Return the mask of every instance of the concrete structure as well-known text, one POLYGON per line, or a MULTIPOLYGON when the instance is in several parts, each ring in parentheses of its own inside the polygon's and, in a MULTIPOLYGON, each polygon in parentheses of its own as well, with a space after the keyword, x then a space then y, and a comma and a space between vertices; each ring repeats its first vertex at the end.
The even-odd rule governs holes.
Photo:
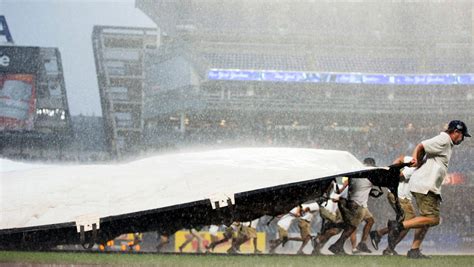
POLYGON ((93 32, 92 39, 99 85, 105 131, 108 149, 112 156, 120 157, 124 153, 128 153, 141 149, 141 144, 143 124, 142 106, 143 100, 143 86, 144 80, 143 65, 146 50, 155 50, 158 45, 157 40, 159 36, 156 29, 148 28, 132 28, 101 26, 95 26, 93 32))
POLYGON ((1 124, 0 139, 2 155, 7 156, 25 158, 60 158, 64 148, 72 139, 72 128, 60 53, 57 48, 14 46, 16 45, 2 45, 0 49, 0 54, 9 59, 7 64, 2 65, 0 72, 2 80, 2 107, 0 112, 1 124))
POLYGON ((352 4, 327 1, 293 1, 263 2, 226 0, 222 1, 165 1, 137 0, 135 5, 155 21, 161 32, 159 49, 146 52, 144 71, 145 78, 143 111, 144 123, 144 140, 150 147, 231 140, 241 144, 243 140, 257 140, 264 143, 282 129, 301 132, 300 138, 308 140, 316 129, 337 125, 352 129, 400 127, 397 121, 406 121, 427 126, 435 120, 459 117, 472 121, 472 111, 456 107, 473 106, 474 67, 472 61, 472 3, 432 3, 428 1, 413 3, 393 3, 389 1, 362 1, 352 4))
MULTIPOLYGON (((429 0, 411 4, 402 3, 363 1, 356 4, 334 3, 326 1, 280 1, 268 6, 268 2, 226 0, 222 1, 158 1, 138 0, 135 5, 156 22, 159 30, 150 35, 143 29, 110 27, 113 33, 101 34, 108 37, 129 30, 133 34, 122 34, 125 47, 133 40, 150 39, 151 45, 146 41, 135 47, 141 54, 142 71, 135 79, 141 81, 142 102, 134 104, 135 113, 140 113, 140 119, 130 119, 142 126, 123 129, 112 125, 117 122, 109 102, 120 102, 103 93, 104 120, 109 122, 108 138, 111 151, 117 151, 117 141, 122 143, 124 155, 147 150, 208 145, 279 145, 347 149, 361 157, 369 152, 388 160, 400 153, 406 153, 419 136, 442 128, 444 123, 453 118, 463 119, 469 126, 474 124, 472 112, 469 108, 474 102, 474 71, 472 57, 472 2, 432 4, 429 0), (389 142, 381 137, 381 133, 392 136, 391 140, 405 143, 401 145, 389 142)), ((111 79, 106 77, 104 67, 98 67, 100 88, 109 88, 111 79)), ((97 65, 116 64, 114 59, 106 58, 96 49, 97 65)), ((110 65, 107 72, 112 72, 115 65, 110 65)), ((106 50, 106 46, 93 44, 106 50)), ((99 38, 92 39, 99 44, 99 38)))

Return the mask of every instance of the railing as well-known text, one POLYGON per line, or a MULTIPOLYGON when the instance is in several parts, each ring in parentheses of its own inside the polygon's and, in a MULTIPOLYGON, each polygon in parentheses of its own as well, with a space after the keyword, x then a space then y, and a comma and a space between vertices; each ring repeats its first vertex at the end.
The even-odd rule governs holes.
MULTIPOLYGON (((439 113, 452 114, 463 112, 463 110, 453 109, 454 106, 468 106, 472 105, 472 100, 467 99, 461 95, 449 97, 444 96, 432 97, 429 95, 396 95, 390 100, 386 94, 379 94, 370 96, 370 94, 333 93, 330 97, 325 97, 324 93, 320 91, 320 95, 300 94, 296 93, 288 94, 252 95, 253 96, 239 95, 219 92, 211 93, 201 92, 197 95, 193 94, 185 96, 178 93, 170 94, 166 96, 167 101, 160 103, 160 109, 170 111, 185 108, 191 110, 220 110, 253 111, 307 112, 312 113, 316 112, 357 113, 370 113, 405 114, 414 112, 424 114, 431 113, 435 114, 439 113), (173 108, 176 103, 180 103, 177 107, 173 108)), ((161 113, 157 109, 156 112, 161 113)))
POLYGON ((213 53, 205 52, 200 55, 209 62, 210 68, 244 69, 259 70, 293 70, 339 72, 358 72, 391 73, 463 73, 472 72, 474 65, 467 59, 462 60, 453 58, 432 59, 410 58, 380 57, 364 57, 358 56, 348 57, 344 57, 312 55, 310 51, 307 55, 295 55, 293 52, 287 55, 277 54, 266 54, 264 50, 262 53, 256 53, 252 54, 244 53, 213 53))

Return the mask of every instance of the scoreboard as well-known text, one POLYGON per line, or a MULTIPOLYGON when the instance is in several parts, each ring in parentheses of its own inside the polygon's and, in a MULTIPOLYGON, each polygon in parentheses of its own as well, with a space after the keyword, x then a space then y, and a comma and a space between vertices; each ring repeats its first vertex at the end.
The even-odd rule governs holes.
POLYGON ((36 108, 36 85, 37 75, 39 68, 39 47, 27 47, 5 46, 0 46, 0 130, 6 130, 10 131, 21 130, 32 130, 34 125, 34 119, 36 108))

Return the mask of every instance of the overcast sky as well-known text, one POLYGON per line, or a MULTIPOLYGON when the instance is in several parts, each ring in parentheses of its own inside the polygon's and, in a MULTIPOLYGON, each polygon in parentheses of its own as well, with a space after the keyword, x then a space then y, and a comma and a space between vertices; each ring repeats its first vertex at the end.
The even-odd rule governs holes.
POLYGON ((58 47, 61 54, 64 71, 64 75, 71 114, 76 115, 80 114, 89 115, 102 115, 91 39, 92 30, 94 25, 133 26, 142 27, 157 27, 144 13, 135 8, 135 0, 0 0, 0 15, 5 15, 11 34, 16 45, 51 47, 58 47))

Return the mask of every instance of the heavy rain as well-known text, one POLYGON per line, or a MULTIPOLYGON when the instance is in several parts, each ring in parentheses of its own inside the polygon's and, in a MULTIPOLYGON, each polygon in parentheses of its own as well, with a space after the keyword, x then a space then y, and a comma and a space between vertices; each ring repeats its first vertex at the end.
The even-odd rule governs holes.
POLYGON ((326 265, 342 265, 345 256, 357 260, 356 265, 379 264, 397 265, 399 260, 438 259, 444 264, 470 265, 474 248, 473 210, 474 146, 470 136, 474 130, 474 45, 473 41, 474 9, 473 1, 421 0, 338 1, 334 0, 156 0, 26 1, 2 0, 0 10, 0 264, 156 264, 155 260, 171 265, 214 265, 206 261, 215 256, 219 266, 225 263, 224 255, 248 255, 229 259, 233 265, 311 265, 323 257, 326 265), (25 251, 46 251, 42 258, 26 260, 25 251), (137 253, 142 259, 122 262, 113 257, 137 253), (202 260, 191 260, 185 256, 206 255, 202 260), (53 258, 78 252, 68 260, 53 258), (89 255, 113 256, 95 261, 89 255), (182 257, 168 261, 167 254, 182 257))

